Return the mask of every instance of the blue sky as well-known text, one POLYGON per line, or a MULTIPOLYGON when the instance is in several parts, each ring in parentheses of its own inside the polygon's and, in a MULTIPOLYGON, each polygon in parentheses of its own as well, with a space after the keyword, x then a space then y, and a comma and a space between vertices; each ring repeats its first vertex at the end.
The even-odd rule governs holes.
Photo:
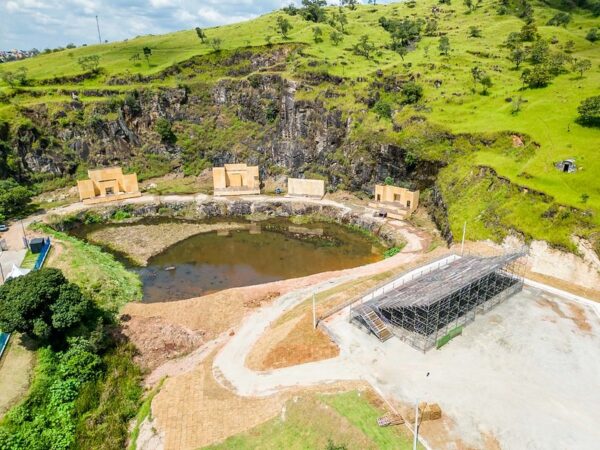
POLYGON ((249 19, 289 4, 291 0, 36 0, 0 0, 0 49, 5 50, 11 49, 52 48, 65 45, 72 42, 78 46, 84 43, 98 43, 95 16, 99 16, 102 38, 110 41, 121 40, 143 34, 159 34, 198 26, 205 27, 227 24, 249 19))

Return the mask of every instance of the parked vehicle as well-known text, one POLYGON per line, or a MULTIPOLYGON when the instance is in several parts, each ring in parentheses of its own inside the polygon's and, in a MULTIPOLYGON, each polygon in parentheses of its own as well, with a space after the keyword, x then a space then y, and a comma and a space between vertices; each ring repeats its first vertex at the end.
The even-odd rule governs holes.
POLYGON ((8 231, 8 226, 4 224, 0 224, 0 232, 4 232, 8 231))

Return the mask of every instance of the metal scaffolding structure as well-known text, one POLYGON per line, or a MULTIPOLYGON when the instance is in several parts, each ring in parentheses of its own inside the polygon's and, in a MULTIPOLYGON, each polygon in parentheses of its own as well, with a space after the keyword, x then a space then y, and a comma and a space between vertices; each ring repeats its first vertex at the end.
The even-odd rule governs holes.
POLYGON ((476 315, 485 313, 510 296, 521 290, 523 285, 524 263, 525 250, 493 257, 465 256, 440 267, 398 287, 350 309, 350 319, 364 325, 382 341, 390 337, 392 333, 415 348, 424 352, 437 346, 441 346, 454 335, 461 332, 463 326, 475 320, 476 315))

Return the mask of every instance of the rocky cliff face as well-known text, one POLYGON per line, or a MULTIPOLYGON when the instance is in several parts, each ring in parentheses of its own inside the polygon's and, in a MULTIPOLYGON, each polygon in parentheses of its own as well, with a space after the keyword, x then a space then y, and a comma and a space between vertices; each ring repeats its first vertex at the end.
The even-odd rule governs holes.
MULTIPOLYGON (((294 176, 319 175, 328 179, 330 186, 369 191, 374 183, 388 176, 408 181, 420 188, 431 185, 440 165, 423 161, 406 162, 406 151, 397 145, 379 144, 358 147, 351 139, 350 119, 337 109, 329 109, 319 100, 299 100, 296 92, 306 84, 323 80, 295 81, 285 78, 278 73, 260 73, 264 68, 276 69, 285 64, 286 53, 280 49, 259 57, 255 54, 230 57, 222 65, 237 63, 236 72, 247 66, 254 73, 246 78, 223 78, 212 84, 190 84, 175 88, 140 89, 119 102, 108 91, 78 91, 76 95, 97 96, 99 101, 84 104, 75 97, 73 101, 51 109, 44 105, 21 111, 31 122, 19 127, 13 137, 24 171, 59 176, 74 173, 80 162, 90 167, 116 165, 128 166, 133 162, 157 158, 177 168, 201 159, 217 166, 228 162, 260 163, 263 176, 283 172, 294 176), (159 119, 167 119, 179 139, 174 143, 165 142, 157 132, 156 124, 159 119), (223 137, 234 122, 240 131, 229 140, 223 137)), ((193 61, 178 70, 188 70, 195 67, 193 61)), ((112 84, 123 84, 128 81, 119 79, 112 84)), ((344 80, 332 80, 339 84, 344 80)))

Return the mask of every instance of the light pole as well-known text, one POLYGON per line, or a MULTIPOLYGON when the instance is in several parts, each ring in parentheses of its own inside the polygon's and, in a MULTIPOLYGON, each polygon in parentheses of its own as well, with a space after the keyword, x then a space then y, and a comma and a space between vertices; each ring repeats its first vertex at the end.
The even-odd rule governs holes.
MULTIPOLYGON (((418 426, 419 412, 419 402, 417 397, 415 405, 415 416, 414 433, 413 446, 413 450, 417 450, 418 440, 418 432, 419 424, 418 426)), ((430 373, 431 372, 427 372, 426 377, 427 378, 429 377, 430 373)))
POLYGON ((22 228, 23 237, 23 241, 26 249, 29 247, 27 238, 26 233, 23 222, 23 219, 20 219, 21 228, 22 228))

